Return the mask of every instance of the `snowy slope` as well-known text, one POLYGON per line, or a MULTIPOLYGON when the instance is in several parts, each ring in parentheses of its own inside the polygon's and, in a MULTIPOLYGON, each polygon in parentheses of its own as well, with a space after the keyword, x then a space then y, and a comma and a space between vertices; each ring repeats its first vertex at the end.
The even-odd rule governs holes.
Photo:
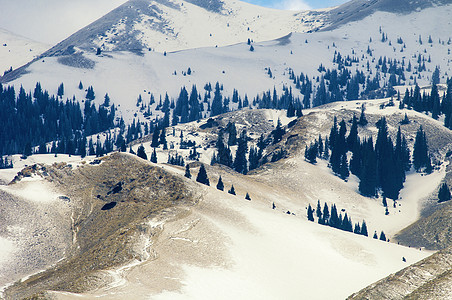
MULTIPOLYGON (((449 17, 452 12, 452 5, 430 8, 406 15, 400 15, 384 12, 378 12, 362 20, 347 24, 335 30, 308 34, 296 33, 277 40, 253 44, 255 51, 249 51, 249 46, 245 43, 224 47, 195 49, 170 53, 166 55, 152 51, 140 56, 127 52, 104 52, 105 55, 97 56, 92 53, 84 53, 84 57, 93 62, 94 68, 84 69, 71 66, 71 60, 78 60, 73 56, 64 56, 66 65, 60 64, 61 58, 49 57, 34 63, 26 69, 29 73, 11 82, 18 88, 21 84, 28 90, 33 89, 37 81, 41 81, 42 87, 54 93, 60 83, 64 83, 67 98, 83 99, 85 92, 77 89, 78 84, 81 80, 85 87, 92 85, 97 96, 96 103, 102 103, 104 94, 108 92, 113 102, 118 105, 129 121, 136 111, 136 99, 140 93, 145 101, 149 101, 149 94, 153 93, 156 99, 167 92, 172 99, 177 97, 182 86, 189 88, 196 83, 199 92, 208 81, 214 85, 217 81, 224 85, 223 96, 231 96, 234 88, 238 90, 242 98, 246 94, 251 98, 258 94, 276 87, 280 93, 283 85, 290 86, 295 90, 294 84, 289 78, 289 68, 296 74, 302 72, 310 77, 315 87, 318 84, 315 79, 323 74, 317 70, 321 63, 326 68, 336 68, 337 64, 333 63, 334 52, 340 52, 343 57, 348 56, 359 57, 359 63, 355 63, 348 69, 352 72, 359 70, 373 78, 379 58, 384 56, 413 66, 411 72, 406 72, 406 85, 413 85, 415 80, 421 85, 431 84, 431 74, 436 66, 440 66, 442 83, 451 72, 449 44, 451 26, 449 17), (416 72, 418 55, 424 56, 427 70, 420 73, 416 72), (388 36, 388 41, 381 43, 382 32, 388 36), (266 67, 272 70, 272 79, 268 76, 266 67), (396 42, 400 36, 406 47, 396 42), (191 75, 183 76, 190 66, 191 75), (419 35, 424 39, 422 45, 418 43, 419 35), (368 47, 372 50, 372 57, 367 53, 368 47), (431 34, 433 43, 426 42, 431 34), (367 62, 371 68, 367 71, 367 62)), ((389 75, 380 73, 380 85, 388 81, 389 75)))
POLYGON ((292 12, 266 8, 239 1, 196 1, 174 0, 168 1, 130 0, 124 4, 93 23, 82 29, 54 47, 44 55, 59 55, 70 47, 75 46, 91 52, 99 48, 109 51, 113 50, 141 52, 150 50, 161 52, 203 47, 212 47, 229 45, 247 41, 248 38, 257 42, 274 39, 288 34, 292 32, 303 32, 314 29, 323 25, 322 16, 327 10, 321 12, 315 11, 292 12))
POLYGON ((52 46, 99 18, 103 16, 110 11, 128 0, 79 0, 75 1, 69 0, 17 0, 13 1, 1 0, 0 4, 2 8, 0 11, 0 27, 14 33, 52 46))
POLYGON ((0 28, 0 76, 2 76, 5 71, 9 70, 10 68, 15 69, 31 61, 37 57, 50 48, 50 45, 34 41, 17 35, 13 33, 0 28))

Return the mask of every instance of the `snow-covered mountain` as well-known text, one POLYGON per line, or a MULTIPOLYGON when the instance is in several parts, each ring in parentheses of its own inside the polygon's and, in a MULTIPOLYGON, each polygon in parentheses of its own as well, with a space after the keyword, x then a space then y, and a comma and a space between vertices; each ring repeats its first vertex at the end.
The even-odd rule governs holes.
MULTIPOLYGON (((3 82, 12 80, 17 89, 22 85, 31 91, 39 80, 44 88, 54 92, 62 82, 65 87, 65 98, 85 99, 85 91, 77 89, 81 80, 84 86, 93 86, 97 96, 96 100, 99 105, 103 102, 103 95, 108 93, 115 104, 119 105, 126 119, 130 121, 137 112, 139 119, 144 119, 136 106, 136 100, 140 94, 147 103, 151 93, 157 98, 166 94, 175 99, 183 86, 189 88, 195 83, 199 89, 209 82, 213 85, 218 82, 224 86, 223 96, 232 97, 233 90, 237 89, 242 99, 246 93, 251 98, 275 87, 280 94, 284 85, 297 91, 297 87, 290 75, 291 70, 296 75, 303 73, 311 79, 314 93, 319 84, 318 78, 326 75, 325 71, 339 68, 339 63, 334 61, 336 53, 340 53, 344 60, 348 57, 355 60, 346 68, 352 73, 359 71, 371 80, 376 79, 381 87, 388 83, 390 78, 389 70, 385 73, 381 64, 382 58, 386 57, 386 67, 393 62, 404 70, 404 78, 400 77, 399 84, 412 86, 416 82, 421 85, 430 85, 434 68, 439 66, 442 83, 450 72, 450 31, 448 26, 442 26, 450 23, 451 5, 432 7, 406 14, 400 14, 378 11, 361 20, 351 22, 332 30, 309 33, 294 33, 275 40, 251 44, 255 50, 251 52, 245 36, 236 39, 242 43, 230 46, 198 48, 164 54, 153 51, 144 51, 140 56, 127 51, 104 51, 97 56, 94 49, 88 51, 80 48, 66 48, 81 37, 89 50, 92 40, 86 36, 87 27, 52 50, 59 51, 59 56, 46 57, 33 63, 24 70, 20 69, 3 77, 3 82), (191 74, 186 74, 190 67, 191 74)), ((143 31, 125 30, 127 44, 132 43, 129 38, 137 34, 145 36, 143 31)), ((121 14, 111 12, 105 20, 116 20, 121 14)), ((103 24, 101 20, 93 24, 93 34, 97 36, 97 28, 103 24)), ((222 15, 191 5, 195 8, 203 10, 205 15, 216 14, 220 20, 222 15)), ((116 11, 138 12, 125 5, 116 11)), ((288 13, 271 10, 265 11, 280 14, 288 13)), ((360 93, 366 88, 366 84, 361 84, 360 93)), ((294 93, 302 101, 304 95, 294 93)), ((111 23, 106 22, 106 28, 110 28, 111 23)), ((175 41, 184 40, 180 36, 175 41)), ((223 34, 217 38, 224 39, 223 34)), ((193 42, 199 45, 194 37, 193 42)))
POLYGON ((295 12, 264 8, 239 1, 222 1, 218 0, 210 1, 188 1, 180 0, 168 1, 131 0, 74 34, 48 51, 47 56, 64 54, 68 48, 74 46, 87 51, 95 52, 97 48, 108 51, 130 51, 140 53, 144 51, 170 52, 179 50, 203 47, 219 47, 243 42, 249 39, 257 42, 275 39, 293 32, 303 32, 314 29, 323 25, 321 13, 313 11, 295 12))
MULTIPOLYGON (((6 299, 33 297, 77 298, 200 299, 342 299, 362 289, 357 298, 378 294, 389 285, 388 296, 422 295, 432 277, 437 287, 451 282, 438 274, 450 274, 449 249, 425 260, 433 251, 450 245, 448 222, 436 227, 436 220, 449 219, 449 203, 437 205, 438 186, 452 181, 449 163, 452 132, 444 126, 444 114, 433 120, 431 112, 397 107, 406 89, 420 84, 425 98, 435 81, 441 97, 446 94, 446 80, 451 73, 451 1, 419 1, 355 0, 336 8, 316 11, 290 12, 263 8, 236 1, 131 0, 61 42, 24 67, 5 74, 0 82, 31 93, 28 99, 23 92, 19 104, 33 101, 36 82, 72 106, 72 100, 91 104, 88 87, 94 87, 96 104, 103 107, 101 118, 112 106, 104 104, 106 93, 127 124, 88 137, 91 145, 124 135, 127 125, 153 129, 165 117, 176 116, 174 124, 155 134, 140 133, 127 146, 131 153, 145 152, 146 160, 127 153, 114 153, 101 158, 59 154, 11 155, 14 168, 0 170, 0 287, 6 284, 3 295, 6 299), (407 138, 407 146, 413 149, 418 128, 423 127, 430 143, 428 157, 433 163, 431 174, 408 171, 398 200, 385 208, 381 198, 360 195, 360 177, 350 174, 345 181, 334 174, 324 158, 312 165, 304 158, 304 151, 316 138, 328 136, 335 116, 350 131, 353 116, 365 111, 368 123, 359 127, 360 138, 376 137, 378 120, 385 116, 390 138, 395 141, 398 127, 407 138), (244 175, 212 159, 218 151, 218 139, 232 123, 240 134, 246 130, 248 149, 263 144, 262 165, 244 175), (307 219, 307 209, 318 203, 337 206, 339 214, 358 222, 366 221, 369 237, 318 224, 307 219), (201 109, 192 123, 177 117, 174 102, 186 100, 194 84, 198 90, 189 106, 201 109), (290 94, 290 103, 303 108, 303 117, 290 116, 276 104, 270 109, 261 109, 260 99, 278 102, 278 96, 290 94), (195 181, 203 165, 207 170, 210 186, 195 181), (215 96, 227 114, 212 114, 215 96), (167 163, 174 156, 184 158, 187 168, 167 163), (271 137, 279 126, 285 126, 285 133, 278 142, 271 137), (323 88, 325 94, 338 101, 324 105, 319 99, 323 88), (371 238, 373 233, 384 232, 391 242, 371 238), (166 142, 151 146, 155 137, 166 142), (224 189, 215 188, 221 177, 224 189), (161 106, 167 94, 166 111, 161 106), (408 124, 400 124, 406 113, 408 124), (313 91, 307 94, 306 81, 313 91), (181 88, 188 90, 184 99, 181 88)), ((237 158, 238 146, 228 141, 228 150, 237 158)), ((58 144, 74 145, 59 136, 58 144)), ((92 107, 85 105, 84 114, 88 114, 92 107)), ((45 123, 45 111, 38 116, 45 123)), ((81 129, 72 134, 81 137, 81 129)), ((93 113, 93 123, 100 122, 93 113)))

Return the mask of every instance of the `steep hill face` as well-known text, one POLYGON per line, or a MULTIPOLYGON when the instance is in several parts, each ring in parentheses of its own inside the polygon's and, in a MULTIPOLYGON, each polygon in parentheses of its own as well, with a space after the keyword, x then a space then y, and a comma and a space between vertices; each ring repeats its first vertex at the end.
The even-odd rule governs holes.
POLYGON ((452 295, 451 285, 452 279, 452 248, 447 248, 425 259, 383 279, 356 293, 348 297, 347 299, 416 299, 450 299, 452 295))
POLYGON ((211 1, 195 0, 191 1, 175 0, 160 0, 156 1, 142 0, 130 0, 93 23, 74 34, 48 51, 42 56, 49 56, 67 54, 74 47, 80 48, 87 51, 94 51, 98 48, 108 51, 129 51, 139 53, 146 51, 168 52, 192 48, 223 46, 247 41, 248 38, 257 42, 274 39, 286 35, 292 31, 301 32, 314 29, 322 24, 322 14, 315 12, 291 12, 265 8, 256 6, 239 1, 223 1, 217 0, 211 1))
MULTIPOLYGON (((44 176, 46 183, 65 193, 56 200, 66 206, 66 215, 54 220, 69 239, 64 240, 60 239, 60 251, 49 243, 53 240, 41 239, 41 249, 54 249, 48 253, 35 247, 35 251, 43 254, 42 259, 48 259, 47 263, 52 262, 53 266, 33 262, 25 249, 14 252, 15 257, 5 271, 15 277, 19 275, 15 262, 27 261, 29 266, 21 266, 21 272, 39 271, 46 266, 47 270, 19 281, 5 290, 4 295, 7 300, 28 297, 46 290, 61 290, 73 292, 79 292, 105 285, 110 280, 108 275, 98 271, 125 264, 131 261, 148 259, 151 255, 149 246, 157 232, 148 226, 148 219, 157 217, 165 208, 167 218, 174 218, 178 213, 173 207, 183 204, 189 205, 193 202, 192 193, 187 190, 182 180, 136 157, 125 154, 115 154, 97 161, 92 165, 71 166, 63 163, 52 166, 35 165, 23 170, 14 181, 11 188, 30 178, 40 178, 44 176), (61 253, 63 257, 49 257, 50 253, 61 253)), ((23 242, 35 243, 40 235, 26 238, 23 242)), ((36 225, 24 223, 24 230, 31 230, 36 225)), ((3 207, 12 213, 15 207, 3 207)), ((22 190, 27 191, 26 184, 22 190)), ((47 226, 50 233, 54 232, 47 226)))
POLYGON ((388 0, 352 0, 330 11, 328 15, 329 16, 328 20, 330 24, 320 30, 330 30, 353 21, 360 20, 378 11, 395 13, 400 14, 407 14, 427 8, 435 6, 440 6, 450 4, 452 3, 450 0, 400 0, 396 1, 388 0))

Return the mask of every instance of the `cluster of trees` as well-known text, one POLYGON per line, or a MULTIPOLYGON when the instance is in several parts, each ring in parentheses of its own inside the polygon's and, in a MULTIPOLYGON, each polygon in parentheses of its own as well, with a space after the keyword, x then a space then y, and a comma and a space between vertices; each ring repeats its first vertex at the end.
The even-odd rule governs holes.
MULTIPOLYGON (((318 201, 315 211, 309 203, 307 213, 307 220, 314 222, 315 220, 314 216, 316 216, 319 224, 329 226, 338 229, 350 232, 361 235, 368 236, 368 231, 366 223, 364 219, 361 224, 361 226, 359 222, 353 225, 351 218, 345 213, 343 217, 341 212, 339 212, 339 216, 335 203, 331 205, 331 212, 326 202, 324 203, 323 210, 321 206, 320 201, 318 201)), ((385 235, 382 230, 379 238, 375 230, 373 237, 375 239, 379 239, 383 241, 387 240, 385 235)))
POLYGON ((403 98, 399 106, 401 109, 405 107, 413 109, 419 112, 426 112, 431 113, 432 118, 437 119, 442 115, 444 115, 444 124, 447 128, 452 129, 452 79, 447 79, 447 89, 446 93, 441 96, 439 94, 438 88, 436 84, 432 84, 432 88, 430 93, 425 92, 421 93, 420 87, 416 84, 414 89, 409 90, 407 89, 403 98))
POLYGON ((6 169, 13 168, 13 164, 12 161, 7 159, 7 157, 4 157, 4 158, 0 156, 0 169, 6 169))
MULTIPOLYGON (((405 180, 405 172, 409 170, 411 166, 410 151, 406 140, 399 127, 394 145, 388 131, 386 120, 383 116, 377 123, 378 132, 375 144, 372 137, 361 140, 358 134, 358 129, 360 122, 354 115, 348 137, 346 124, 343 119, 339 124, 339 128, 335 117, 329 136, 323 141, 321 137, 305 149, 305 159, 312 163, 316 163, 316 158, 321 157, 329 160, 332 171, 343 179, 347 178, 350 172, 360 178, 359 190, 362 195, 372 197, 376 195, 380 189, 386 197, 396 200, 405 180), (348 152, 353 153, 349 163, 348 159, 348 152)), ((413 154, 413 165, 416 171, 424 171, 429 173, 433 170, 428 152, 427 139, 421 126, 417 132, 413 154)), ((363 111, 360 120, 365 120, 363 111)))
POLYGON ((331 212, 327 203, 324 202, 323 211, 321 205, 319 200, 315 211, 309 203, 307 211, 307 216, 308 220, 314 222, 314 215, 316 216, 319 224, 328 226, 342 230, 347 231, 366 236, 368 236, 367 226, 365 220, 363 220, 362 224, 356 223, 353 225, 351 218, 345 213, 343 217, 341 212, 338 213, 335 203, 331 207, 331 212))
MULTIPOLYGON (((53 141, 58 141, 57 148, 50 150, 55 153, 62 153, 66 152, 74 154, 85 151, 80 145, 85 141, 86 146, 86 136, 98 133, 114 127, 115 107, 102 105, 97 108, 91 101, 86 101, 82 114, 80 103, 74 99, 63 101, 58 100, 58 96, 50 96, 48 92, 43 90, 38 81, 33 92, 28 93, 21 87, 17 96, 13 86, 3 87, 0 83, 0 119, 3 123, 0 127, 0 155, 22 153, 27 156, 32 154, 31 148, 39 146, 39 153, 47 153, 48 149, 43 145, 53 141), (65 148, 63 152, 63 143, 65 148)), ((62 87, 60 86, 60 94, 62 87)))
MULTIPOLYGON (((197 175, 196 180, 197 182, 210 186, 210 181, 207 174, 205 167, 202 163, 201 165, 197 175)), ((216 187, 219 190, 224 191, 224 183, 223 183, 221 175, 220 174, 216 187)), ((192 177, 188 163, 185 167, 185 177, 190 178, 192 177)), ((227 191, 229 194, 236 195, 235 189, 233 185, 234 184, 232 184, 230 189, 227 191)), ((245 196, 245 199, 250 201, 252 199, 251 198, 248 192, 247 192, 245 196)))
POLYGON ((183 157, 177 153, 175 155, 171 155, 169 152, 168 156, 168 160, 167 163, 174 165, 185 166, 185 162, 183 157))

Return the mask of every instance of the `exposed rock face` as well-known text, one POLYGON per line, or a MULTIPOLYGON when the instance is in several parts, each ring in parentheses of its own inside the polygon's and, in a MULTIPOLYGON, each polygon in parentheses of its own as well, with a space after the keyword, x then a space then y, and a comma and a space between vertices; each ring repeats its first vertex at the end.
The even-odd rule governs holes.
POLYGON ((452 296, 452 291, 450 283, 452 279, 452 248, 448 248, 437 253, 421 261, 385 278, 348 297, 348 299, 450 299, 452 296))
POLYGON ((5 298, 10 299, 24 298, 48 290, 80 292, 96 288, 106 283, 100 271, 126 263, 134 259, 139 260, 147 259, 151 250, 136 247, 137 241, 144 238, 151 240, 155 233, 145 224, 148 218, 157 216, 161 212, 181 204, 192 204, 192 196, 181 179, 139 158, 127 154, 115 153, 102 159, 99 165, 86 165, 76 168, 63 164, 46 167, 47 178, 57 189, 65 192, 65 203, 70 203, 72 213, 68 217, 71 223, 72 241, 63 260, 44 272, 37 274, 22 282, 17 282, 5 291, 5 298))

